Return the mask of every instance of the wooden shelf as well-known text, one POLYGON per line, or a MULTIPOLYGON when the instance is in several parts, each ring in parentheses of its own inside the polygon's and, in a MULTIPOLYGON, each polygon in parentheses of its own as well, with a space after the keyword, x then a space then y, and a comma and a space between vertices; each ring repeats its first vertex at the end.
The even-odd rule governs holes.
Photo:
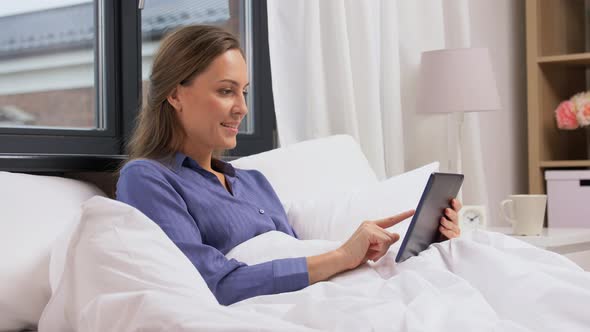
POLYGON ((555 109, 561 102, 570 98, 577 93, 588 90, 590 86, 590 76, 586 75, 590 67, 590 18, 587 14, 590 10, 590 0, 525 0, 526 26, 527 94, 528 171, 529 175, 529 193, 534 194, 546 193, 544 169, 590 169, 590 161, 588 157, 588 133, 584 130, 559 130, 555 123, 555 109))
POLYGON ((590 65, 590 51, 585 53, 569 54, 565 55, 545 56, 541 56, 536 59, 539 64, 570 65, 577 65, 586 66, 590 65))
POLYGON ((590 167, 590 160, 557 160, 553 161, 541 161, 539 165, 543 168, 571 168, 586 167, 590 167))

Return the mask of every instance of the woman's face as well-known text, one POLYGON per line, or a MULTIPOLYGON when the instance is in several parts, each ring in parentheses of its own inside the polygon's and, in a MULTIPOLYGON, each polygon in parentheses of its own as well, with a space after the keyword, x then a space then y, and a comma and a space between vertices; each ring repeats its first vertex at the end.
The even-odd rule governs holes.
POLYGON ((195 77, 189 85, 180 85, 167 99, 175 109, 179 120, 186 134, 184 145, 185 153, 197 152, 202 153, 211 153, 215 150, 233 149, 236 145, 239 124, 247 113, 246 98, 248 82, 247 67, 245 60, 239 50, 229 50, 216 58, 205 71, 195 77))

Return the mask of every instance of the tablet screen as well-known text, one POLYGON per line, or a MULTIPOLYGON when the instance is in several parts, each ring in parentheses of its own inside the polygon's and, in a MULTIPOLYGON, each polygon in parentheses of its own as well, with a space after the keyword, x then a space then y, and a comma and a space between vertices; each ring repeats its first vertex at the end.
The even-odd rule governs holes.
POLYGON ((432 173, 423 192, 413 217, 396 258, 396 262, 401 262, 409 258, 417 255, 431 244, 437 241, 440 234, 439 230, 440 220, 444 213, 444 208, 449 208, 451 199, 456 197, 462 184, 464 176, 462 174, 442 173, 432 173))

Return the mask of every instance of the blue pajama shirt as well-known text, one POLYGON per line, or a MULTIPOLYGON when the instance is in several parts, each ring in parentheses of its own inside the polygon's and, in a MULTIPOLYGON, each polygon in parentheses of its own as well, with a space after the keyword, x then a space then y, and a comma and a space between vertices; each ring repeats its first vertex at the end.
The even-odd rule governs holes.
POLYGON ((212 165, 214 170, 223 173, 231 189, 231 193, 226 190, 215 175, 199 166, 193 159, 178 152, 170 165, 155 160, 141 159, 131 161, 123 167, 117 185, 117 200, 135 207, 156 223, 191 261, 200 273, 220 304, 228 305, 244 299, 260 295, 273 294, 298 290, 309 285, 306 257, 280 259, 254 265, 247 265, 234 259, 227 259, 224 255, 241 243, 263 233, 275 230, 296 237, 295 232, 288 223, 286 214, 277 196, 269 182, 259 171, 236 169, 230 164, 214 159, 212 165))

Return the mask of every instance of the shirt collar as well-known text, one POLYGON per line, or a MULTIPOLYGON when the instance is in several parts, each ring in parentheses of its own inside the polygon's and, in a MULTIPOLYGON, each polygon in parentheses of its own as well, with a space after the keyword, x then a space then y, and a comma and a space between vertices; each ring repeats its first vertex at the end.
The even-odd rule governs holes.
MULTIPOLYGON (((204 169, 193 159, 186 155, 181 152, 176 152, 174 158, 173 169, 177 174, 183 166, 191 168, 200 172, 205 172, 210 173, 204 169)), ((218 159, 212 158, 212 167, 213 169, 231 177, 237 177, 235 169, 232 165, 228 163, 218 159)))

